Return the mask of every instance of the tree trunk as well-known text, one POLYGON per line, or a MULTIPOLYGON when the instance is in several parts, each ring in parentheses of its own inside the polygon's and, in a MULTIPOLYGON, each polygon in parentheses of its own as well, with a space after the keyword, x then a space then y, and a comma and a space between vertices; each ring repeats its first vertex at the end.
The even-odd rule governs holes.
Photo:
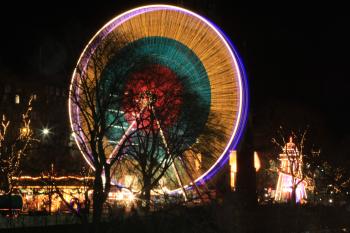
POLYGON ((98 233, 102 232, 100 227, 103 211, 103 206, 107 198, 111 186, 110 181, 110 177, 109 168, 106 168, 103 174, 102 170, 97 170, 96 168, 95 175, 93 189, 93 224, 92 230, 94 233, 98 233), (106 180, 104 185, 102 178, 102 174, 103 175, 104 175, 106 180))
POLYGON ((144 189, 143 193, 144 199, 146 202, 146 204, 144 209, 146 213, 149 213, 150 209, 151 193, 151 179, 147 177, 145 177, 144 180, 144 189))
POLYGON ((103 202, 101 196, 94 195, 93 202, 93 226, 92 231, 93 233, 97 233, 100 232, 99 230, 101 222, 103 206, 103 202))
POLYGON ((96 171, 95 176, 93 188, 94 192, 93 193, 93 217, 92 222, 93 226, 91 230, 92 230, 93 233, 95 233, 99 232, 99 228, 101 221, 103 204, 104 200, 103 199, 103 184, 101 174, 101 172, 96 171))
POLYGON ((297 186, 293 184, 292 188, 291 199, 291 203, 292 205, 296 205, 296 190, 297 186))
POLYGON ((146 207, 145 206, 146 213, 149 213, 150 209, 151 193, 151 189, 149 188, 148 187, 145 191, 146 207))

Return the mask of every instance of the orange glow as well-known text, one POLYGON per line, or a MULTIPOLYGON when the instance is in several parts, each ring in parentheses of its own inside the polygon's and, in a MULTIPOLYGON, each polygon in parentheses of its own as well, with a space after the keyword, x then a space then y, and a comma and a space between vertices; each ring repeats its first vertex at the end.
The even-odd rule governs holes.
POLYGON ((48 179, 57 180, 70 179, 74 179, 82 181, 85 180, 91 180, 95 179, 92 177, 88 177, 72 176, 62 176, 58 177, 40 176, 36 177, 26 176, 22 176, 20 177, 14 177, 11 179, 16 180, 33 180, 48 179))
POLYGON ((258 152, 254 152, 254 165, 256 172, 260 169, 261 165, 259 157, 257 153, 258 152))
POLYGON ((231 150, 230 157, 230 163, 229 163, 231 167, 231 169, 233 172, 237 172, 237 153, 234 149, 232 152, 231 150))
POLYGON ((237 154, 235 150, 231 151, 230 154, 229 162, 230 168, 230 186, 233 190, 235 186, 235 174, 237 171, 237 154))

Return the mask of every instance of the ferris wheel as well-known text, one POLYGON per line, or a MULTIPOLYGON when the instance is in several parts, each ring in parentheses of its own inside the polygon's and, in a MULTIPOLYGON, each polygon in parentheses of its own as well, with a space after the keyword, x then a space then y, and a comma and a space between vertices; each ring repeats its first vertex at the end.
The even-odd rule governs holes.
MULTIPOLYGON (((182 190, 194 184, 203 184, 213 176, 227 162, 230 150, 235 149, 241 136, 246 121, 248 106, 248 88, 244 68, 231 42, 220 29, 204 17, 183 8, 167 5, 149 5, 130 10, 112 19, 98 31, 85 48, 78 62, 78 66, 83 68, 83 72, 89 74, 93 55, 100 52, 102 67, 95 78, 101 81, 104 87, 118 84, 110 98, 119 99, 112 108, 107 110, 106 119, 110 119, 117 110, 122 108, 123 116, 117 119, 122 123, 111 128, 106 137, 106 143, 112 148, 109 152, 111 156, 117 152, 130 135, 137 131, 138 125, 156 128, 159 135, 161 148, 156 148, 160 154, 170 153, 177 138, 169 136, 171 133, 183 136, 189 130, 190 134, 181 146, 185 148, 180 157, 174 157, 169 167, 159 182, 169 190, 182 190), (113 44, 113 55, 98 50, 102 47, 108 47, 108 44, 113 44)), ((133 159, 125 155, 113 169, 113 179, 117 184, 138 188, 137 173, 132 167, 133 159)), ((69 103, 70 119, 73 131, 77 131, 76 125, 84 125, 73 103, 69 103)), ((88 150, 82 153, 89 164, 94 164, 88 150)), ((72 83, 80 78, 75 71, 72 78, 72 83)), ((82 147, 84 140, 75 138, 78 146, 82 147)), ((137 144, 134 140, 133 145, 137 144)))

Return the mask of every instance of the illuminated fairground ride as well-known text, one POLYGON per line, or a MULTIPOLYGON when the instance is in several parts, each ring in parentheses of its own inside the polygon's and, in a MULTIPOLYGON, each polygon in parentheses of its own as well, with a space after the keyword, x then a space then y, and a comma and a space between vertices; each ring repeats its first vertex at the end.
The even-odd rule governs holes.
POLYGON ((292 188, 294 184, 296 186, 295 191, 296 202, 301 203, 307 198, 306 190, 307 182, 303 180, 302 167, 303 166, 302 155, 299 151, 297 147, 293 142, 290 136, 290 141, 284 146, 283 151, 279 156, 280 164, 279 175, 277 183, 276 191, 275 196, 275 200, 279 202, 287 202, 291 200, 292 196, 292 188))
MULTIPOLYGON (((119 110, 125 114, 118 118, 119 124, 112 128, 104 139, 106 144, 111 146, 110 156, 116 153, 129 135, 137 129, 136 124, 151 125, 150 120, 144 120, 148 117, 153 119, 154 126, 161 134, 162 147, 154 148, 161 154, 169 153, 173 138, 170 132, 177 131, 180 136, 187 130, 183 127, 190 126, 192 132, 182 156, 174 159, 159 183, 168 192, 180 192, 190 188, 194 185, 203 185, 228 161, 229 151, 236 148, 245 125, 248 106, 248 88, 243 65, 231 42, 219 28, 203 17, 183 8, 167 5, 149 5, 130 10, 114 18, 99 30, 86 47, 81 55, 77 65, 83 72, 74 71, 70 88, 81 81, 89 74, 103 84, 103 88, 114 88, 111 83, 117 84, 111 98, 120 98, 105 114, 107 121, 119 110), (91 74, 95 64, 92 58, 97 52, 101 53, 100 63, 101 67, 98 72, 91 74), (100 48, 109 44, 113 44, 113 55, 101 52, 100 48)), ((140 188, 139 172, 132 167, 133 161, 132 156, 124 155, 113 168, 113 182, 136 190, 140 188)), ((82 109, 70 100, 69 105, 70 119, 76 142, 88 163, 92 166, 93 157, 88 150, 81 150, 87 140, 87 131, 82 115, 82 109)), ((74 94, 82 99, 87 97, 77 90, 74 94)))

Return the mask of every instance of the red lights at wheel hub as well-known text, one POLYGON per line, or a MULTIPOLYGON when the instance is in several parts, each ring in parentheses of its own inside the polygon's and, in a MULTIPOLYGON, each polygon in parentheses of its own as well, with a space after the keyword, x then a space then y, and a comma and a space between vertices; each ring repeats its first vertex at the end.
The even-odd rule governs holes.
POLYGON ((183 87, 180 81, 174 72, 165 66, 157 65, 151 65, 131 74, 125 86, 123 105, 128 122, 132 122, 136 120, 139 122, 139 127, 148 127, 152 120, 157 128, 156 124, 165 125, 171 124, 176 120, 180 113, 181 107, 183 101, 182 99, 183 87))

